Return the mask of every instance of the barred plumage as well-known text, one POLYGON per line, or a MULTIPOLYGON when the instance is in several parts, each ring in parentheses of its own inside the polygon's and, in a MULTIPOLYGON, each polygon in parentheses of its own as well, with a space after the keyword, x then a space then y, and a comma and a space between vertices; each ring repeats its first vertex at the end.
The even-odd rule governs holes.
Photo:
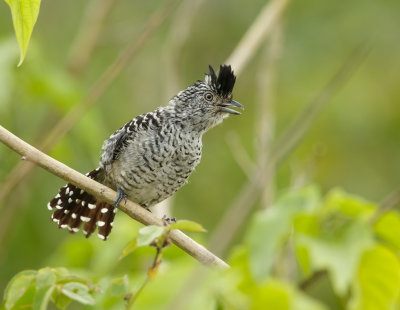
MULTIPOLYGON (((232 92, 236 79, 230 66, 221 66, 218 77, 210 65, 210 72, 206 77, 205 81, 198 81, 191 86, 180 92, 171 99, 168 106, 159 108, 154 111, 137 116, 119 129, 104 142, 99 167, 87 174, 91 178, 118 191, 119 195, 115 203, 116 207, 122 198, 128 198, 144 207, 149 208, 169 197, 185 184, 189 176, 200 161, 202 148, 202 136, 205 132, 219 123, 230 114, 241 114, 230 107, 244 107, 232 99, 232 92)), ((84 233, 88 238, 98 227, 98 235, 101 239, 106 240, 112 229, 116 208, 109 204, 98 200, 93 196, 71 184, 67 185, 61 188, 57 196, 49 202, 48 208, 53 211, 52 220, 57 223, 59 228, 67 228, 72 233, 77 232, 82 224, 84 233)))

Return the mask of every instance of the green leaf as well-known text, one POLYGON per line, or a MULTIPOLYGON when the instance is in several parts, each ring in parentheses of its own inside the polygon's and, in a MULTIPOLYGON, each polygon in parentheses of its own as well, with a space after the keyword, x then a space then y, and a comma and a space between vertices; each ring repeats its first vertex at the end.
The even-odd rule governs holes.
POLYGON ((334 289, 340 295, 345 295, 350 284, 356 273, 363 253, 373 245, 372 233, 367 226, 359 222, 350 222, 342 228, 342 232, 335 238, 320 237, 298 236, 296 239, 297 246, 305 247, 308 253, 311 265, 314 270, 325 269, 329 271, 334 289))
POLYGON ((42 287, 49 286, 53 285, 56 281, 56 274, 54 270, 50 268, 46 267, 47 268, 40 269, 38 272, 36 282, 36 289, 41 289, 42 287))
POLYGON ((20 60, 18 66, 20 66, 23 62, 33 29, 37 19, 39 12, 40 4, 41 0, 5 0, 8 5, 10 6, 14 28, 20 49, 20 60))
POLYGON ((252 291, 252 305, 251 309, 257 310, 260 309, 266 309, 309 310, 326 310, 325 306, 302 293, 297 291, 288 284, 279 282, 275 280, 268 280, 268 282, 262 285, 260 285, 254 288, 254 294, 252 291))
POLYGON ((119 259, 121 259, 132 253, 137 247, 137 238, 135 237, 128 243, 122 251, 121 255, 120 255, 119 259))
POLYGON ((54 289, 54 285, 56 281, 56 273, 54 269, 47 267, 39 270, 37 274, 36 281, 36 291, 33 303, 33 310, 46 310, 52 294, 54 289))
POLYGON ((54 290, 54 286, 53 285, 49 285, 47 286, 43 286, 39 289, 36 292, 33 303, 33 310, 44 310, 48 309, 48 305, 50 300, 50 298, 54 290))
POLYGON ((301 269, 303 276, 307 277, 311 275, 312 271, 312 269, 309 252, 306 246, 304 246, 297 244, 295 250, 298 263, 301 268, 301 269))
POLYGON ((299 190, 287 192, 280 197, 276 203, 266 210, 255 214, 250 226, 246 239, 249 249, 250 256, 249 260, 250 264, 250 269, 253 277, 259 280, 267 276, 270 271, 275 258, 279 252, 278 248, 289 234, 291 230, 292 224, 295 217, 303 213, 307 213, 317 209, 319 205, 320 199, 318 190, 313 185, 299 190))
POLYGON ((185 220, 178 220, 178 221, 168 226, 168 230, 177 229, 184 231, 199 232, 206 232, 202 225, 193 221, 185 220))
POLYGON ((256 288, 253 295, 253 301, 251 309, 257 310, 260 309, 289 309, 290 305, 290 293, 285 285, 280 283, 276 281, 269 281, 268 283, 263 285, 256 288))
POLYGON ((395 246, 399 249, 400 247, 400 217, 398 213, 394 211, 391 211, 381 216, 374 226, 375 233, 384 240, 391 244, 395 246))
POLYGON ((37 271, 33 270, 26 270, 19 273, 13 277, 7 286, 4 294, 4 298, 6 302, 5 305, 6 309, 12 309, 15 304, 25 293, 31 285, 37 275, 37 271))
POLYGON ((149 225, 139 229, 137 239, 137 245, 138 247, 148 245, 152 242, 158 237, 162 235, 164 232, 164 227, 153 225, 149 225))
POLYGON ((53 291, 52 301, 58 309, 62 309, 62 310, 66 309, 69 304, 71 303, 71 299, 63 294, 62 294, 61 290, 58 289, 53 291))
POLYGON ((383 246, 379 245, 367 252, 363 255, 358 273, 358 276, 354 286, 354 298, 349 309, 354 310, 384 310, 395 309, 395 305, 400 293, 400 264, 398 259, 395 254, 383 246))
POLYGON ((290 309, 293 310, 328 310, 328 309, 325 305, 303 293, 297 291, 293 291, 292 294, 291 306, 290 309))
POLYGON ((294 224, 294 228, 297 233, 303 233, 309 235, 317 235, 319 232, 318 218, 316 215, 306 214, 299 214, 301 215, 296 216, 293 223, 294 224))
POLYGON ((88 286, 78 282, 69 282, 62 287, 62 293, 70 298, 83 304, 91 305, 95 305, 95 301, 93 297, 89 294, 89 290, 88 286))
POLYGON ((250 254, 249 259, 250 269, 254 278, 260 280, 268 275, 272 266, 274 260, 278 251, 278 248, 284 238, 288 234, 290 227, 290 220, 287 215, 275 208, 272 208, 266 212, 261 212, 254 217, 246 237, 247 243, 250 249, 249 254, 250 254))
POLYGON ((295 214, 308 213, 313 212, 319 208, 320 204, 320 194, 318 188, 312 185, 299 189, 289 191, 281 195, 278 200, 273 207, 285 209, 288 213, 295 214))
POLYGON ((360 197, 353 195, 351 195, 339 189, 333 189, 327 196, 324 208, 328 211, 336 210, 347 216, 353 217, 357 217, 360 219, 368 219, 378 206, 360 197))
POLYGON ((58 280, 62 279, 68 276, 69 276, 69 272, 68 269, 67 269, 63 267, 58 267, 51 270, 54 270, 56 275, 57 279, 58 280))
POLYGON ((112 280, 110 284, 110 289, 111 295, 115 296, 119 296, 124 295, 128 292, 129 286, 129 282, 128 277, 126 274, 125 276, 118 278, 112 280))

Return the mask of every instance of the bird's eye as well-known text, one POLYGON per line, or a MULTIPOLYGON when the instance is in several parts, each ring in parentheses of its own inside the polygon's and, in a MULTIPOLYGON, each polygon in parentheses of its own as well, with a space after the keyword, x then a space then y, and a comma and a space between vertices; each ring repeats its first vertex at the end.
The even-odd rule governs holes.
POLYGON ((206 94, 205 92, 204 98, 208 101, 212 101, 214 98, 213 94, 209 92, 207 92, 206 94))

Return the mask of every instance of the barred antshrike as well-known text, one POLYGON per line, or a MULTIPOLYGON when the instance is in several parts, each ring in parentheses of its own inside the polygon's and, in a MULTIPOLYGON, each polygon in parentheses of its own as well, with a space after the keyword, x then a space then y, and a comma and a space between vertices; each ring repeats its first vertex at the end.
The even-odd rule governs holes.
POLYGON ((202 135, 208 130, 220 123, 230 114, 241 114, 230 108, 235 107, 244 109, 242 105, 232 99, 232 92, 236 78, 230 66, 222 65, 217 77, 211 65, 204 81, 198 81, 180 92, 170 100, 168 106, 159 108, 152 112, 138 116, 119 129, 104 142, 99 167, 87 174, 87 176, 117 191, 118 195, 114 205, 98 200, 93 196, 70 183, 60 189, 59 193, 48 204, 49 210, 54 210, 51 219, 58 224, 58 228, 67 228, 72 232, 77 232, 83 221, 83 232, 88 238, 98 226, 98 235, 101 239, 106 240, 112 229, 115 212, 122 198, 128 198, 144 207, 149 208, 167 198, 183 186, 194 169, 200 163, 202 148, 202 135))

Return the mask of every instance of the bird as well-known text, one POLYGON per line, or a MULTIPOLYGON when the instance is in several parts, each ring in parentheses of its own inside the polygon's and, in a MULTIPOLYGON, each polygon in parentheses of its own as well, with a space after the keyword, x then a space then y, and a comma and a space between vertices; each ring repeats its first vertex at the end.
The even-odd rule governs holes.
POLYGON ((180 92, 171 99, 166 106, 158 108, 154 111, 137 116, 128 122, 116 131, 103 143, 99 166, 85 175, 117 191, 117 198, 113 204, 99 200, 92 195, 70 183, 60 188, 59 192, 47 205, 48 209, 52 211, 51 220, 57 224, 59 228, 67 229, 72 233, 77 233, 81 227, 87 238, 98 229, 97 237, 106 241, 112 229, 115 215, 118 206, 122 199, 128 199, 149 210, 153 206, 171 196, 188 181, 189 177, 201 160, 202 150, 202 137, 205 132, 219 124, 230 115, 237 115, 242 114, 234 108, 244 109, 243 105, 233 99, 232 92, 237 78, 230 65, 220 65, 218 76, 210 65, 204 80, 198 80, 193 84, 180 92))

